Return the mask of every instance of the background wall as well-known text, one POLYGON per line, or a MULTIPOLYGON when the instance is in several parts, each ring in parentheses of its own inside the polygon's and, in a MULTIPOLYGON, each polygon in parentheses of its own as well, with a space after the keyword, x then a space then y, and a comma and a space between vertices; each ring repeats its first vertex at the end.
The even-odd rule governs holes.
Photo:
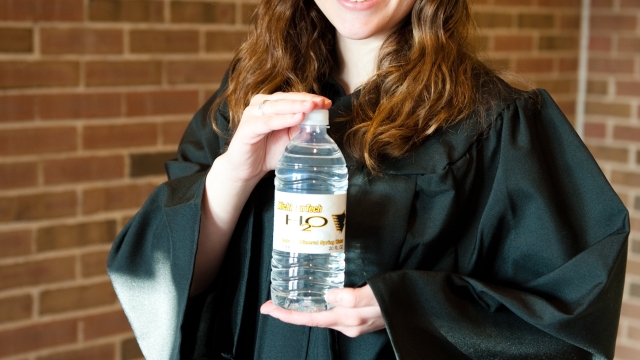
MULTIPOLYGON (((215 90, 233 52, 246 33, 254 0, 0 0, 0 360, 133 359, 142 357, 104 271, 106 257, 115 234, 138 209, 152 189, 164 180, 162 162, 173 155, 184 127, 199 105, 215 90)), ((617 353, 620 359, 640 359, 640 125, 638 121, 640 86, 639 32, 640 0, 592 0, 593 8, 586 142, 632 213, 634 231, 617 353)), ((580 0, 472 0, 479 29, 478 44, 484 51, 484 57, 496 67, 510 70, 521 77, 509 81, 547 88, 572 120, 577 96, 577 74, 580 13, 580 0)))

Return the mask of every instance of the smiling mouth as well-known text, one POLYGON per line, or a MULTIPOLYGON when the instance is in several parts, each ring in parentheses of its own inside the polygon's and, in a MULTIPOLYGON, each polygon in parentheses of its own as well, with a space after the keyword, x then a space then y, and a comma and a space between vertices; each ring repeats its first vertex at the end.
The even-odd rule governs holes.
POLYGON ((365 2, 370 0, 348 0, 351 2, 365 2))

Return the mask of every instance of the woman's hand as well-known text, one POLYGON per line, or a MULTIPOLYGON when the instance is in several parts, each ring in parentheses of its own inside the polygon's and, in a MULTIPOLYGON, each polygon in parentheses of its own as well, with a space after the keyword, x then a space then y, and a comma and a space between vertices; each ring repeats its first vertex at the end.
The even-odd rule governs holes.
POLYGON ((311 313, 291 311, 277 307, 271 300, 262 305, 260 310, 262 314, 269 315, 289 324, 329 328, 339 331, 350 337, 354 337, 385 328, 385 324, 377 301, 369 285, 359 288, 347 288, 331 290, 327 296, 327 301, 335 305, 333 309, 327 311, 311 313))
POLYGON ((291 138, 299 132, 297 126, 304 120, 304 114, 316 109, 328 109, 331 105, 331 101, 322 96, 305 93, 275 93, 270 95, 257 95, 253 97, 248 107, 244 110, 241 120, 227 151, 224 155, 227 164, 233 172, 232 176, 238 181, 242 182, 253 179, 259 179, 269 171, 274 169, 281 154, 291 138))

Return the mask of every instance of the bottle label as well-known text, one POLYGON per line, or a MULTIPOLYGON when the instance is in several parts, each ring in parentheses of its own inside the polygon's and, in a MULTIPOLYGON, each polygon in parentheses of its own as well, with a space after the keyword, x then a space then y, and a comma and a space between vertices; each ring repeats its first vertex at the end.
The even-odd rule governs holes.
POLYGON ((288 252, 315 254, 326 254, 344 251, 345 239, 346 204, 346 194, 327 195, 311 194, 300 194, 275 191, 273 249, 288 252))

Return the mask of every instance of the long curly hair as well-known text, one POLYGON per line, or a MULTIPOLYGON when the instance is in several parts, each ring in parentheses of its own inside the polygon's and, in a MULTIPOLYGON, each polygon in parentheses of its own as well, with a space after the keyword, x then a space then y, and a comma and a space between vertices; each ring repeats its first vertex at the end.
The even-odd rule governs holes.
MULTIPOLYGON (((461 120, 476 108, 480 100, 482 79, 492 72, 476 57, 469 40, 472 28, 471 12, 467 0, 417 0, 411 12, 384 42, 379 52, 375 74, 359 87, 359 95, 355 97, 352 112, 342 121, 349 121, 349 127, 344 140, 345 148, 356 159, 367 166, 372 173, 379 174, 380 160, 404 157, 411 152, 436 130, 461 120)), ((330 77, 337 64, 335 29, 312 0, 261 0, 257 8, 254 26, 232 61, 229 72, 229 85, 214 106, 227 99, 229 108, 231 133, 237 128, 243 111, 254 95, 288 91, 320 93, 320 85, 330 77)))

